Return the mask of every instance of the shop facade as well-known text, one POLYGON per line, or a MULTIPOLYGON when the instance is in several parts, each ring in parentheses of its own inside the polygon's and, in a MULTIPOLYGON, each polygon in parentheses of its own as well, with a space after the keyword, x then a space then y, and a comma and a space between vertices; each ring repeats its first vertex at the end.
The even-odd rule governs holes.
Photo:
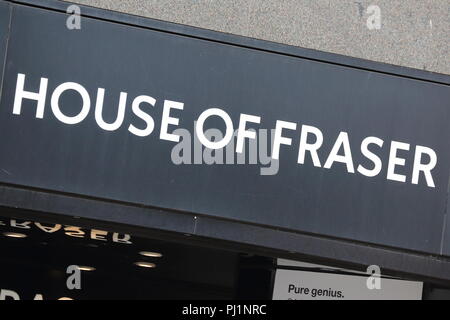
MULTIPOLYGON (((302 296, 344 298, 338 287, 360 277, 366 282, 368 266, 377 266, 393 291, 418 292, 415 296, 379 294, 377 298, 422 298, 447 297, 450 277, 450 230, 448 226, 450 154, 448 146, 450 111, 449 76, 259 40, 83 6, 80 29, 70 27, 74 13, 68 13, 66 1, 0 1, 0 59, 3 63, 0 109, 0 183, 0 204, 5 247, 11 247, 4 279, 11 281, 16 266, 32 262, 14 256, 18 249, 31 252, 57 252, 65 257, 48 267, 60 270, 55 277, 63 280, 62 267, 71 259, 60 252, 60 243, 74 249, 75 257, 105 257, 96 262, 95 270, 132 271, 137 283, 145 278, 136 262, 158 271, 148 279, 148 288, 157 283, 162 289, 127 295, 127 283, 116 296, 100 281, 88 292, 79 291, 75 298, 185 298, 190 296, 201 298, 287 298, 275 290, 283 277, 283 288, 302 296), (313 279, 308 288, 294 286, 299 276, 313 279), (315 278, 325 279, 330 273, 334 277, 314 289, 315 278), (155 246, 163 257, 147 257, 140 252, 152 252, 155 246), (25 234, 24 238, 7 237, 13 233, 25 234), (117 262, 128 255, 123 267, 117 262)), ((8 282, 9 297, 27 286, 8 282)), ((50 297, 67 296, 70 292, 55 290, 50 297)), ((30 299, 32 291, 22 294, 30 299)))

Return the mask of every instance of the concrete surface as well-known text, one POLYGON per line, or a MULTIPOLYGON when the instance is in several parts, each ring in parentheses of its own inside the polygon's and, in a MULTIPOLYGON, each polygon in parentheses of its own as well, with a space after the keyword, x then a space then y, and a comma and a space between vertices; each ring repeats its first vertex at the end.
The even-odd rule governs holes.
POLYGON ((183 24, 229 33, 330 52, 366 59, 441 73, 450 74, 450 52, 449 48, 450 30, 450 0, 375 0, 371 1, 361 0, 72 0, 72 2, 183 24), (371 5, 376 5, 380 7, 381 29, 369 30, 366 23, 370 15, 366 10, 371 5))

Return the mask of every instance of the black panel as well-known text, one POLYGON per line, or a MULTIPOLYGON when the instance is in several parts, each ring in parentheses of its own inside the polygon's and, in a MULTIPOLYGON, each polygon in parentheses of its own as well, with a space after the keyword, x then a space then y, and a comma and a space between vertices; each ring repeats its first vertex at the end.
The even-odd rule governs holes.
POLYGON ((70 297, 77 300, 98 299, 234 299, 238 265, 238 253, 216 250, 183 244, 138 237, 133 234, 116 233, 114 230, 106 229, 80 228, 77 224, 68 226, 60 221, 50 223, 17 218, 22 215, 21 210, 13 210, 14 219, 0 216, 0 248, 2 255, 0 270, 0 289, 14 290, 21 299, 32 299, 38 293, 43 295, 44 300, 70 297), (80 282, 81 290, 69 290, 66 284, 69 275, 66 271, 69 265, 90 266, 96 270, 81 272, 80 282), (137 267, 136 262, 141 262, 154 264, 154 268, 137 267), (142 256, 142 251, 160 253, 160 257, 142 256), (11 237, 10 233, 23 238, 11 237))
MULTIPOLYGON (((445 219, 444 230, 442 240, 443 241, 442 246, 442 254, 449 256, 450 256, 450 216, 449 218, 450 212, 450 202, 448 198, 447 203, 447 207, 445 219)), ((450 193, 450 182, 449 184, 449 195, 450 193)))
MULTIPOLYGON (((2 182, 200 214, 311 233, 439 254, 446 203, 450 154, 448 149, 450 88, 445 85, 262 51, 87 18, 82 19, 81 30, 67 30, 66 14, 16 5, 14 14, 0 115, 0 135, 7 138, 0 141, 0 178, 2 182), (284 133, 293 139, 291 147, 282 146, 279 174, 272 176, 260 176, 260 165, 173 165, 170 153, 175 144, 158 139, 164 99, 184 102, 184 110, 172 112, 181 119, 179 126, 193 132, 193 124, 203 110, 217 106, 228 112, 237 128, 240 112, 263 117, 260 128, 273 129, 277 119, 298 123, 298 131, 284 133), (330 170, 314 167, 308 157, 304 165, 297 165, 300 124, 318 126, 326 138, 319 154, 322 164, 340 131, 348 131, 355 164, 370 165, 359 152, 359 143, 367 136, 377 136, 386 142, 378 153, 384 162, 381 174, 373 178, 347 173, 344 165, 336 164, 330 170), (95 123, 93 106, 85 121, 75 125, 62 124, 52 113, 49 96, 57 86, 68 81, 80 83, 88 90, 93 105, 98 87, 106 89, 104 114, 107 119, 113 120, 117 111, 119 93, 124 90, 129 94, 124 124, 115 132, 102 131, 95 123), (12 115, 12 109, 18 72, 26 74, 25 90, 38 91, 41 76, 49 79, 44 119, 35 119, 36 102, 27 100, 22 103, 22 115, 12 115), (415 144, 431 147, 438 154, 438 163, 433 172, 436 188, 427 187, 422 176, 419 185, 410 184, 415 144), (127 130, 129 124, 143 125, 131 111, 131 100, 142 93, 157 99, 156 106, 149 111, 157 124, 151 136, 143 138, 134 136, 127 130), (390 140, 411 143, 411 151, 402 153, 408 163, 400 171, 409 177, 406 184, 385 179, 390 140)), ((76 114, 80 107, 80 98, 67 93, 60 100, 67 114, 76 114)), ((118 222, 126 222, 128 218, 117 215, 118 222)))
POLYGON ((10 4, 2 1, 0 1, 0 95, 2 90, 3 84, 3 76, 5 60, 5 56, 7 52, 7 46, 9 31, 10 17, 11 13, 11 9, 12 9, 10 4))

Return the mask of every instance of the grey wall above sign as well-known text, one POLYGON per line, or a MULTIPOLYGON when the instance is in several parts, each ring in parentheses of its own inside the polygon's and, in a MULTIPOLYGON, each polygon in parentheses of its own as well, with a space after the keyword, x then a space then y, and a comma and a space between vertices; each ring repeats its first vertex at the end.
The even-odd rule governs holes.
MULTIPOLYGON (((422 80, 416 72, 403 69, 396 75, 375 63, 373 70, 276 52, 187 35, 88 17, 82 17, 80 30, 71 30, 66 27, 67 13, 16 4, 13 9, 0 107, 0 181, 4 183, 120 201, 302 232, 436 254, 450 255, 449 246, 442 241, 447 205, 450 162, 450 91, 447 77, 427 74, 422 80), (261 175, 261 164, 197 164, 192 150, 191 164, 178 164, 173 161, 174 148, 181 147, 173 136, 185 129, 180 141, 195 149, 195 139, 186 142, 187 132, 193 138, 196 124, 203 111, 217 107, 229 116, 234 129, 238 129, 242 113, 260 117, 260 124, 248 122, 248 128, 271 130, 283 124, 282 136, 291 142, 280 146, 276 174, 261 175), (314 133, 302 142, 302 132, 312 127, 319 129, 324 140, 315 156, 307 151, 303 163, 298 163, 302 144, 314 144, 314 133), (361 173, 360 166, 373 171, 376 159, 381 167, 373 177, 361 173), (363 142, 368 137, 376 137, 380 143, 371 143, 364 152, 363 142), (421 171, 416 169, 434 159, 437 164, 421 171), (121 110, 123 106, 123 121, 115 121, 121 110), (337 161, 327 163, 334 151, 337 161), (168 116, 179 119, 167 125, 168 116)), ((205 128, 217 128, 225 132, 224 122, 218 116, 205 121, 205 128)))

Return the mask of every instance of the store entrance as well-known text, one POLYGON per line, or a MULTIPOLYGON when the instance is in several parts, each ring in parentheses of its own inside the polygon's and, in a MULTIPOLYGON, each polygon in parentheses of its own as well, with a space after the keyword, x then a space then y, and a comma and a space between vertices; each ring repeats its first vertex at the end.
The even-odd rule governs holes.
MULTIPOLYGON (((23 300, 38 299, 51 300, 64 299, 234 299, 249 293, 247 289, 241 289, 243 280, 239 278, 239 274, 248 274, 245 262, 253 258, 235 251, 222 250, 138 236, 95 228, 89 228, 60 223, 39 222, 21 218, 20 210, 15 217, 0 217, 0 249, 2 253, 0 279, 1 299, 19 299, 23 300)), ((270 269, 262 268, 263 281, 270 285, 270 269)), ((254 269, 251 273, 254 277, 259 274, 254 269)), ((253 279, 257 283, 261 278, 253 279)), ((252 278, 246 277, 245 282, 252 278)))
MULTIPOLYGON (((256 254, 250 247, 205 239, 184 234, 164 234, 155 230, 141 229, 118 225, 106 225, 97 221, 90 221, 73 217, 60 218, 46 213, 0 207, 0 300, 67 300, 132 299, 136 300, 181 299, 185 300, 284 299, 324 298, 330 292, 340 292, 335 298, 363 299, 367 293, 352 295, 356 289, 351 285, 355 280, 366 276, 366 271, 318 264, 313 261, 303 262, 256 254)), ((449 287, 439 282, 433 282, 383 270, 384 292, 381 297, 401 296, 398 292, 407 281, 423 284, 423 289, 416 295, 423 299, 450 299, 449 287), (388 283, 398 282, 393 290, 388 283)))

